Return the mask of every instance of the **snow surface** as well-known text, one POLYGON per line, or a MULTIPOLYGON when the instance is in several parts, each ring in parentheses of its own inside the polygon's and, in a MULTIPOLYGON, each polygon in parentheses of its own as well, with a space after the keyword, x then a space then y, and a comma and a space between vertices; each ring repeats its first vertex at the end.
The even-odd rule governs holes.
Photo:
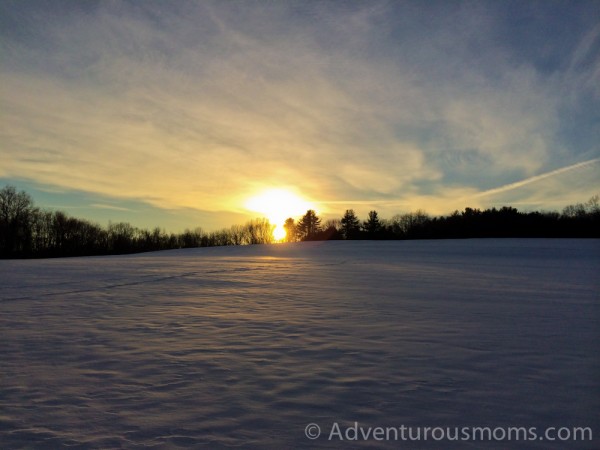
POLYGON ((39 260, 0 261, 0 448, 26 448, 470 448, 599 448, 600 422, 600 307, 599 296, 600 240, 526 240, 495 240, 362 242, 350 241, 179 250, 126 256, 39 260), (433 442, 327 441, 332 424, 348 427, 356 421, 362 427, 462 427, 466 426, 593 427, 595 442, 433 442), (314 441, 305 437, 305 426, 313 422, 321 426, 322 436, 314 441))

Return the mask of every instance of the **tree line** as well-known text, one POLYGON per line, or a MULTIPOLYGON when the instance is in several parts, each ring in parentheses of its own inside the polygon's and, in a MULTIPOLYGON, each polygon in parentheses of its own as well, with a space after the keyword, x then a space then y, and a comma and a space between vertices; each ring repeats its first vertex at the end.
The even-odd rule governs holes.
POLYGON ((340 219, 329 220, 324 225, 311 209, 296 223, 292 217, 286 220, 285 227, 288 241, 343 239, 347 240, 360 239, 396 240, 405 239, 446 239, 471 238, 545 237, 550 238, 600 238, 600 213, 599 198, 597 194, 585 203, 579 203, 565 207, 562 212, 520 212, 515 208, 507 206, 482 210, 468 207, 461 212, 456 211, 448 216, 432 217, 422 210, 393 216, 390 220, 381 219, 376 211, 369 211, 367 219, 361 222, 352 209, 348 209, 340 219))
POLYGON ((267 219, 257 219, 249 221, 243 225, 235 225, 227 229, 206 233, 201 228, 187 229, 181 234, 168 233, 159 227, 150 230, 138 228, 126 222, 110 223, 106 228, 86 220, 73 217, 61 211, 48 211, 36 207, 30 195, 23 191, 18 192, 13 186, 6 186, 0 192, 0 258, 56 257, 122 254, 171 249, 231 245, 264 244, 273 242, 273 226, 267 219))
MULTIPOLYGON (((273 231, 275 226, 266 219, 256 219, 206 234, 201 228, 187 229, 181 234, 168 233, 159 227, 150 230, 137 228, 126 222, 111 223, 106 227, 70 216, 64 212, 43 210, 35 205, 30 195, 7 185, 0 192, 0 258, 54 257, 119 254, 171 249, 233 245, 267 244, 274 242, 273 231)), ((452 238, 525 237, 600 237, 600 209, 597 195, 587 202, 568 206, 561 212, 521 212, 511 207, 494 208, 483 210, 468 208, 461 212, 457 211, 448 216, 432 217, 420 210, 411 213, 395 215, 389 220, 381 219, 376 211, 370 211, 366 220, 360 221, 352 209, 348 209, 340 219, 327 220, 324 224, 314 210, 309 210, 297 221, 289 217, 284 224, 287 242, 339 239, 429 239, 452 238)))

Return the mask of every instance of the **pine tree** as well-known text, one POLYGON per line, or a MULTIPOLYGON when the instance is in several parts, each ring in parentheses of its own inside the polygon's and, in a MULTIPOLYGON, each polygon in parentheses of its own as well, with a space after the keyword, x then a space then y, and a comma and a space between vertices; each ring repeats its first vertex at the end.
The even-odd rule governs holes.
POLYGON ((366 232, 370 238, 376 238, 381 233, 382 229, 382 225, 378 217, 378 213, 375 211, 370 211, 368 217, 367 221, 364 222, 363 227, 366 232))
POLYGON ((307 212, 298 223, 297 228, 299 236, 304 240, 310 240, 314 238, 316 234, 320 231, 320 226, 321 220, 316 214, 314 210, 308 210, 307 212))
POLYGON ((349 208, 345 213, 341 220, 341 229, 345 240, 346 239, 356 239, 360 231, 360 223, 353 210, 349 208))

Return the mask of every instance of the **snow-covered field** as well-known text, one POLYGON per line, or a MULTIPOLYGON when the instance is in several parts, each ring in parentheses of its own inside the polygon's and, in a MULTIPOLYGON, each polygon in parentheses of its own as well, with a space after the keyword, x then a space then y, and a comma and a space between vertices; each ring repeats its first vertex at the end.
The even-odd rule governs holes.
POLYGON ((490 240, 382 242, 326 242, 181 250, 126 256, 0 262, 0 448, 275 448, 600 448, 600 240, 490 240), (591 427, 595 442, 556 441, 502 442, 423 440, 424 427, 435 428, 436 439, 446 427, 488 427, 502 438, 502 427, 535 427, 539 435, 548 427, 567 427, 591 427), (395 441, 390 429, 404 426, 421 435, 421 441, 395 441), (319 425, 322 435, 313 441, 304 435, 317 433, 312 423, 319 425), (375 432, 364 441, 361 432, 375 432))

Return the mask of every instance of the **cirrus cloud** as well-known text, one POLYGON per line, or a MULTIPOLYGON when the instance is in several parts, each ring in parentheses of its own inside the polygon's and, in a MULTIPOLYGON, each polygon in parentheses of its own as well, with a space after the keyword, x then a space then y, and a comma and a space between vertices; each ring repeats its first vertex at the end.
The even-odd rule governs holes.
POLYGON ((461 201, 498 203, 508 200, 526 205, 529 197, 542 207, 556 204, 547 189, 553 179, 566 202, 580 201, 583 192, 597 190, 598 164, 577 173, 556 170, 598 158, 598 92, 597 88, 599 28, 586 18, 587 4, 576 4, 580 12, 561 25, 550 12, 560 13, 564 5, 527 5, 461 2, 432 4, 373 2, 365 4, 287 2, 279 4, 205 2, 201 3, 103 2, 84 7, 58 3, 55 12, 38 2, 4 2, 1 15, 14 24, 3 31, 4 59, 1 68, 0 177, 20 179, 119 198, 140 200, 164 209, 190 208, 207 211, 244 211, 242 199, 264 187, 295 187, 333 213, 340 202, 381 208, 386 213, 417 206, 435 211, 461 201), (566 27, 574 34, 557 56, 532 52, 541 35, 552 42, 552 27, 566 27), (531 27, 528 31, 510 17, 511 7, 531 27), (521 183, 547 173, 544 183, 521 183), (529 40, 524 44, 510 41, 513 34, 529 40), (571 190, 573 176, 579 177, 580 187, 571 190))

